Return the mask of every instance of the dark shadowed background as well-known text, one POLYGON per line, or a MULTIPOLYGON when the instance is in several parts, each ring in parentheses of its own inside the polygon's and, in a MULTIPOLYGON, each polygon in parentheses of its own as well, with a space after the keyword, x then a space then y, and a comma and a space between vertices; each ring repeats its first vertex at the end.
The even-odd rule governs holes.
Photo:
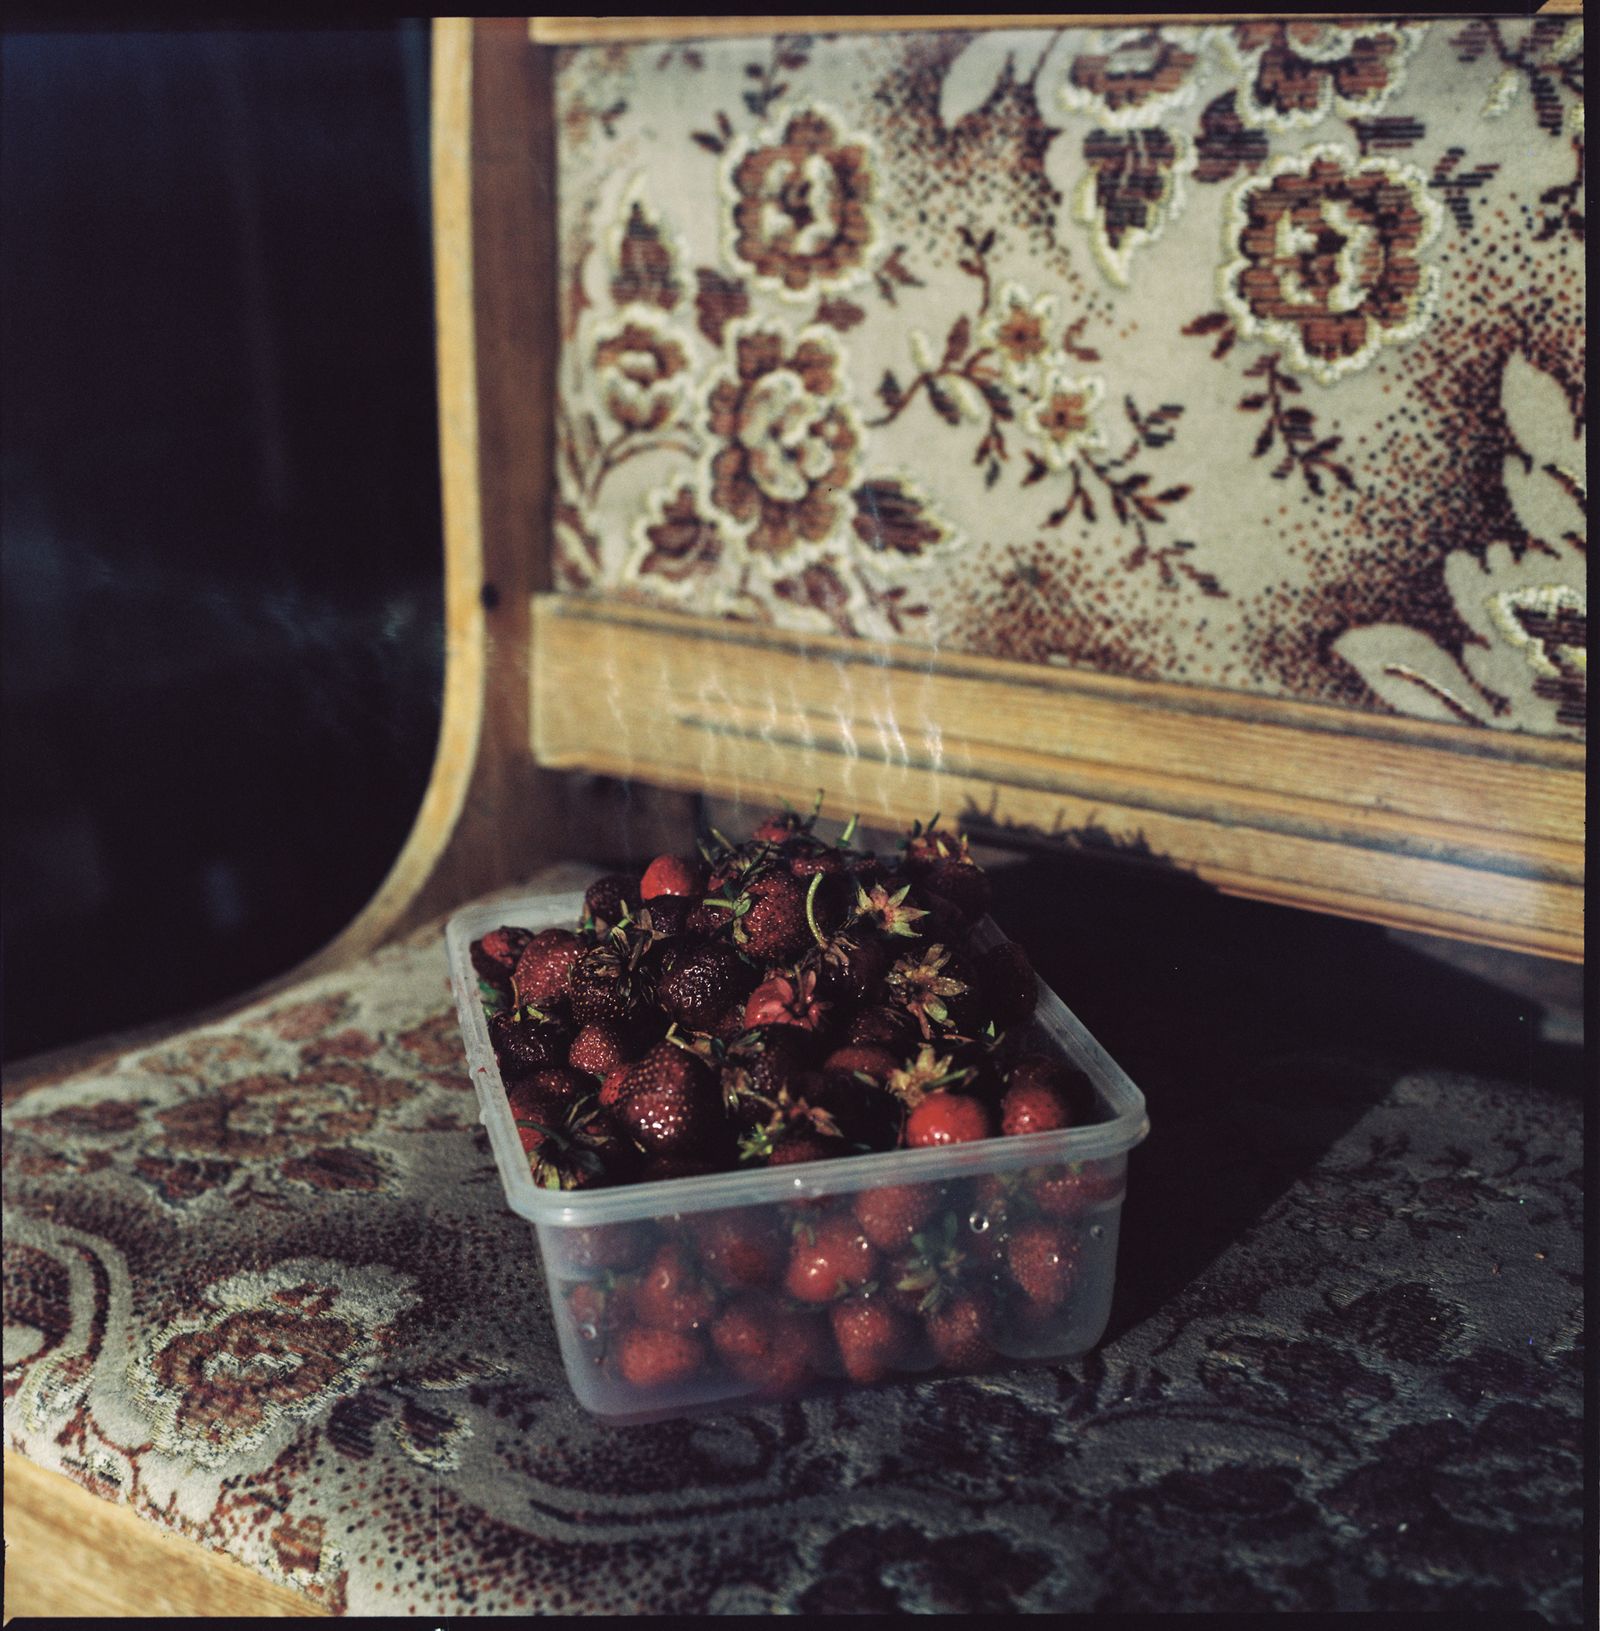
POLYGON ((364 905, 399 850, 423 794, 436 737, 442 679, 442 600, 428 191, 428 24, 414 20, 343 29, 122 32, 7 32, 0 42, 0 394, 4 626, 4 1054, 8 1058, 205 1005, 290 966, 332 937, 364 905))

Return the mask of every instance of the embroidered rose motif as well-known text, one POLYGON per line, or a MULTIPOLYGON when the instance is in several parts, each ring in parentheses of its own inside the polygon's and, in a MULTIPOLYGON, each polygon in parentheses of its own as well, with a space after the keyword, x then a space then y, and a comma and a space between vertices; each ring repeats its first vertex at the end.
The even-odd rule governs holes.
POLYGON ((1398 24, 1333 25, 1314 20, 1254 21, 1239 24, 1221 37, 1223 49, 1243 79, 1236 108, 1245 124, 1287 131, 1311 128, 1332 112, 1345 119, 1373 115, 1385 105, 1403 82, 1405 61, 1421 42, 1422 30, 1398 24))
POLYGON ((1195 69, 1199 60, 1199 36, 1188 30, 1134 29, 1096 38, 1089 48, 1073 56, 1057 95, 1068 111, 1092 113, 1107 128, 1152 127, 1189 102, 1195 93, 1195 69))
POLYGON ((864 278, 875 233, 871 211, 875 187, 865 138, 843 136, 843 120, 827 110, 814 107, 793 113, 779 134, 767 133, 756 144, 738 143, 730 152, 724 181, 731 198, 729 255, 750 269, 756 283, 794 298, 845 288, 864 278))
POLYGON ((598 392, 610 416, 627 430, 641 432, 656 431, 676 416, 689 361, 681 343, 644 307, 627 313, 621 322, 601 330, 595 340, 593 364, 598 392))
POLYGON ((1047 295, 1031 298, 1019 284, 1009 283, 1003 287, 979 329, 979 344, 994 350, 1008 380, 1015 385, 1028 385, 1037 374, 1048 347, 1048 338, 1055 307, 1054 297, 1047 295))
POLYGON ((735 331, 733 373, 717 377, 709 398, 708 427, 721 443, 709 462, 710 503, 740 526, 750 551, 775 559, 803 543, 820 543, 831 537, 844 519, 860 446, 860 433, 852 410, 837 395, 842 383, 841 361, 834 343, 823 331, 809 331, 788 351, 788 338, 779 331, 757 327, 735 331))
POLYGON ((127 1372, 133 1401, 152 1425, 158 1448, 206 1466, 217 1466, 265 1441, 281 1424, 303 1420, 355 1391, 392 1340, 392 1322, 417 1301, 410 1276, 385 1269, 311 1260, 289 1260, 264 1273, 242 1273, 205 1288, 205 1309, 154 1331, 127 1372))
POLYGON ((1356 164, 1338 147, 1324 145, 1275 161, 1263 176, 1240 182, 1230 201, 1228 240, 1240 256, 1222 269, 1222 297, 1244 337, 1259 336, 1284 345, 1288 364, 1327 383, 1368 363, 1380 347, 1413 338, 1431 319, 1438 274, 1418 258, 1438 231, 1443 211, 1427 194, 1425 178, 1412 167, 1375 157, 1356 164))
POLYGON ((674 584, 684 584, 714 571, 724 554, 724 543, 715 519, 702 515, 698 496, 687 482, 654 494, 645 517, 638 523, 635 535, 641 553, 635 575, 653 575, 674 584))
POLYGON ((1099 444, 1100 436, 1093 423, 1093 414, 1104 394, 1104 382, 1096 376, 1078 380, 1056 372, 1050 376, 1024 417, 1025 426, 1038 439, 1040 455, 1047 466, 1054 470, 1065 469, 1077 448, 1099 444))

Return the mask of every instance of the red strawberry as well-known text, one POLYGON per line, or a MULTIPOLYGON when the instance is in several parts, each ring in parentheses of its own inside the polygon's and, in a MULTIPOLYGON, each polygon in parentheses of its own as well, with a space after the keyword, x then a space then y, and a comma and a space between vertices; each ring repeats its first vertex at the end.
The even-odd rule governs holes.
POLYGON ((1002 1031, 1020 1023, 1033 1013, 1037 1002, 1037 977, 1025 951, 1014 942, 1004 942, 981 954, 976 961, 978 985, 989 1018, 1002 1031))
POLYGON ((833 1159, 851 1152, 845 1139, 805 1126, 790 1126, 782 1129, 772 1138, 766 1160, 767 1166, 780 1166, 819 1160, 833 1159))
POLYGON ((589 1090, 589 1084, 583 1076, 567 1067, 544 1067, 506 1083, 506 1095, 523 1149, 531 1154, 541 1146, 549 1132, 564 1121, 568 1112, 589 1090))
POLYGON ((725 943, 689 940, 678 943, 668 955, 656 989, 659 1006, 668 1017, 698 1031, 709 1032, 725 1020, 731 1010, 741 1020, 747 995, 758 981, 760 973, 725 943))
POLYGON ((697 1162, 719 1155, 726 1128, 717 1079, 697 1055, 670 1041, 659 1042, 634 1064, 624 1080, 618 1114, 624 1126, 647 1155, 671 1156, 697 1162))
POLYGON ((745 1024, 750 1028, 777 1025, 790 1025, 807 1030, 817 1030, 824 1024, 831 1005, 816 998, 816 975, 810 971, 796 976, 782 974, 771 976, 756 987, 747 1000, 744 1011, 745 1024))
POLYGON ((1011 1277, 1033 1303, 1043 1308, 1056 1308, 1065 1302, 1076 1281, 1080 1256, 1080 1245, 1075 1231, 1059 1223, 1036 1221, 1021 1224, 1013 1229, 1007 1247, 1007 1266, 1011 1277))
POLYGON ((1060 1219, 1078 1218, 1098 1204, 1115 1198, 1121 1188, 1121 1182, 1107 1163, 1087 1162, 1030 1171, 1025 1177, 1025 1188, 1042 1215, 1060 1219))
POLYGON ((708 1357, 705 1341, 696 1333, 669 1331, 642 1325, 633 1325, 623 1332, 617 1344, 616 1361, 619 1372, 631 1386, 641 1389, 655 1389, 680 1386, 700 1371, 708 1357))
POLYGON ((1004 1135, 1017 1136, 1066 1128, 1072 1125, 1070 1110, 1064 1093, 1047 1081, 1033 1080, 1011 1085, 1007 1089, 1001 1104, 1001 1130, 1004 1135))
POLYGON ((639 1027, 614 1021, 596 1021, 582 1027, 572 1041, 566 1059, 572 1067, 603 1078, 621 1065, 636 1057, 642 1045, 639 1027))
POLYGON ((763 843, 780 844, 790 838, 810 831, 815 819, 815 812, 810 819, 801 816, 794 809, 788 809, 765 818, 754 830, 753 839, 763 843))
POLYGON ((859 1192, 854 1198, 853 1211, 863 1234, 873 1246, 886 1253, 902 1252, 910 1245, 912 1238, 938 1209, 943 1198, 943 1186, 936 1184, 888 1186, 859 1192))
POLYGON ((789 1294, 801 1302, 815 1303, 830 1302, 869 1281, 878 1263, 878 1254, 849 1214, 834 1214, 813 1224, 802 1224, 796 1232, 784 1284, 789 1294))
POLYGON ((497 987, 506 987, 523 949, 532 938, 532 931, 522 928, 503 926, 490 932, 470 946, 470 955, 474 968, 481 976, 497 987))
POLYGON ((703 893, 705 885, 705 869, 700 863, 677 855, 662 855, 656 857, 647 868, 640 883, 639 894, 645 902, 660 896, 689 897, 703 893))
POLYGON ((1057 1056, 1030 1051, 1014 1063, 1006 1075, 1007 1090, 1045 1084, 1065 1102, 1070 1119, 1069 1125, 1086 1125, 1100 1118, 1095 1091, 1088 1077, 1057 1056))
POLYGON ((826 1072, 866 1076, 881 1084, 902 1065, 902 1060, 895 1052, 881 1044, 865 1043, 852 1043, 836 1049, 823 1060, 822 1069, 826 1072))
POLYGON ((903 1140, 908 1147, 943 1146, 988 1138, 993 1130, 992 1115, 983 1101, 967 1094, 951 1091, 938 1091, 927 1096, 907 1117, 903 1140))
POLYGON ((788 1256, 786 1233, 769 1207, 755 1207, 703 1213, 692 1219, 689 1228, 707 1277, 723 1287, 749 1290, 774 1285, 784 1271, 788 1256))
POLYGON ((995 1317, 991 1298, 983 1290, 972 1288, 958 1293, 925 1314, 925 1326, 938 1361, 945 1369, 967 1372, 986 1369, 1001 1357, 993 1344, 995 1317))
POLYGON ((614 1110, 620 1103, 623 1096, 626 1080, 631 1071, 631 1064, 622 1064, 613 1068, 604 1078, 598 1096, 600 1104, 606 1108, 614 1110))
POLYGON ((584 898, 584 922, 604 935, 627 916, 634 915, 641 903, 638 877, 628 874, 613 873, 604 875, 589 886, 584 898))
POLYGON ((734 1300, 717 1317, 711 1329, 712 1346, 729 1370, 741 1380, 758 1385, 763 1393, 777 1395, 792 1393, 820 1371, 826 1357, 827 1340, 817 1317, 788 1308, 773 1297, 747 1292, 734 1300))
POLYGON ((881 1381, 908 1360, 914 1345, 914 1327, 905 1315, 883 1300, 854 1297, 836 1304, 829 1312, 835 1340, 846 1375, 857 1384, 865 1385, 881 1381))
POLYGON ((578 936, 565 929, 551 928, 533 936, 524 947, 512 974, 512 984, 519 1004, 547 1010, 563 1001, 569 994, 572 967, 586 948, 578 936))
POLYGON ((678 1241, 667 1241, 657 1249, 635 1289, 634 1306, 641 1320, 648 1325, 675 1331, 699 1330, 709 1321, 716 1308, 717 1297, 698 1275, 690 1252, 678 1241))

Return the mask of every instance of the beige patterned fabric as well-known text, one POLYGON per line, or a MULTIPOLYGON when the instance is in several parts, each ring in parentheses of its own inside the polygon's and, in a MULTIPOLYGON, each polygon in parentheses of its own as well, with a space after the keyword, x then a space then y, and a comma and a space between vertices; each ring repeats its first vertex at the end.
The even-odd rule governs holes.
POLYGON ((1535 1609, 1564 1624, 1579 1617, 1583 1379, 1581 1098, 1576 1050, 1532 1050, 1519 1006, 1402 957, 1366 926, 1213 900, 1173 923, 1170 897, 1074 885, 1074 935, 1049 927, 1064 887, 1025 868, 1003 879, 997 912, 1148 1092, 1153 1133, 1131 1157, 1116 1298, 1106 1342, 1078 1364, 925 1382, 622 1430, 586 1418, 565 1384, 531 1229, 506 1210, 465 1070, 438 932, 111 1068, 27 1094, 4 1112, 5 1428, 8 1446, 147 1518, 350 1613, 1535 1609))
POLYGON ((1553 18, 810 36, 564 48, 557 75, 563 347, 559 399, 558 583, 739 618, 1544 734, 1581 734, 1586 692, 1582 19, 1553 18))

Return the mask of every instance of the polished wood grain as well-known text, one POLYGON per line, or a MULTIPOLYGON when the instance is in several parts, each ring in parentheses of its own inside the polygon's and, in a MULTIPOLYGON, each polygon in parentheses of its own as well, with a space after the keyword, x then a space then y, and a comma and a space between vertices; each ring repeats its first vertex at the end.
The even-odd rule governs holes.
POLYGON ((275 1583, 235 1560, 169 1534, 125 1507, 99 1498, 58 1473, 43 1469, 8 1450, 4 1457, 5 1617, 256 1617, 318 1616, 327 1611, 293 1588, 275 1583))
POLYGON ((600 598, 545 595, 535 601, 533 749, 550 768, 581 767, 749 799, 824 792, 827 811, 892 826, 939 811, 964 817, 971 832, 1134 853, 1193 873, 1227 891, 1567 959, 1582 957, 1583 747, 1578 743, 1417 721, 1209 689, 699 619, 600 598))

